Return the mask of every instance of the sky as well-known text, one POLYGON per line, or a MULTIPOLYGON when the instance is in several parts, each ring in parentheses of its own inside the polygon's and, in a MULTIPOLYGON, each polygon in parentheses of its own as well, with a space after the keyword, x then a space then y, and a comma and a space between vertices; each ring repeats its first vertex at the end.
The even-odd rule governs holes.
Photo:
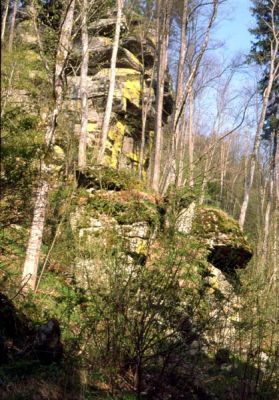
MULTIPOLYGON (((244 61, 250 51, 251 45, 251 41, 254 39, 248 30, 256 24, 250 10, 251 4, 251 0, 228 0, 220 7, 216 25, 212 33, 212 44, 217 42, 223 44, 217 51, 219 59, 223 66, 228 65, 232 59, 235 61, 244 61)), ((230 90, 232 98, 238 93, 244 93, 246 88, 249 84, 248 72, 246 68, 239 68, 235 73, 233 79, 230 84, 230 90)), ((206 91, 206 97, 203 97, 203 101, 206 106, 208 122, 215 117, 216 111, 216 95, 218 97, 218 91, 206 91)), ((236 123, 234 119, 234 114, 238 115, 238 111, 243 109, 243 96, 236 96, 234 101, 227 107, 232 107, 232 113, 230 110, 226 121, 229 128, 234 127, 236 123), (231 115, 232 119, 228 116, 231 115)), ((212 54, 216 53, 215 49, 212 54)), ((242 118, 242 113, 239 114, 242 118)))
POLYGON ((225 46, 220 52, 225 52, 226 56, 231 56, 241 52, 247 54, 250 50, 252 35, 247 30, 253 26, 253 17, 249 9, 251 5, 250 0, 229 0, 226 5, 222 6, 221 15, 219 15, 219 22, 214 35, 220 41, 224 42, 225 46))

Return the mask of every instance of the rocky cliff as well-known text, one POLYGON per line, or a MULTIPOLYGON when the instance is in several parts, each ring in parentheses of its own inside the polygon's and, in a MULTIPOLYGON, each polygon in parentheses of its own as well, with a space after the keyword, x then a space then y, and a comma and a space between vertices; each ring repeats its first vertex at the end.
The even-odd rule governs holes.
MULTIPOLYGON (((144 153, 144 170, 148 169, 150 154, 150 147, 152 143, 154 131, 156 80, 156 69, 155 65, 156 53, 156 44, 153 31, 150 26, 146 26, 139 16, 129 16, 129 21, 123 16, 121 24, 121 36, 116 67, 116 85, 114 93, 111 123, 105 154, 104 164, 116 168, 127 168, 136 170, 138 166, 142 133, 143 128, 146 142, 144 153), (143 106, 146 111, 146 120, 143 127, 143 106)), ((109 86, 110 66, 112 51, 114 30, 116 18, 112 16, 91 24, 88 29, 90 39, 89 44, 89 60, 88 89, 89 103, 88 144, 91 149, 89 160, 96 157, 96 149, 99 142, 101 128, 109 86)), ((69 89, 68 94, 68 100, 65 106, 72 112, 76 113, 76 132, 79 133, 79 68, 81 60, 81 44, 79 38, 74 43, 71 59, 72 67, 68 70, 67 80, 69 89), (74 69, 75 75, 71 74, 74 69)), ((172 112, 173 104, 170 78, 168 77, 165 82, 163 119, 165 124, 172 112)))

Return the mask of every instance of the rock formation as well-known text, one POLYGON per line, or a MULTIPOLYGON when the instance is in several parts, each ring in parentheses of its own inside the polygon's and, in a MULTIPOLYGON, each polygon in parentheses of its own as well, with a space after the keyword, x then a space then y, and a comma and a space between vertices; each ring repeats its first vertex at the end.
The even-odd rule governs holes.
MULTIPOLYGON (((208 305, 208 318, 212 320, 211 334, 202 338, 202 344, 227 346, 233 338, 235 333, 234 324, 238 319, 239 310, 241 306, 237 293, 238 284, 236 270, 245 267, 252 256, 252 250, 237 223, 223 211, 213 208, 196 206, 190 195, 187 208, 186 201, 176 217, 172 226, 170 221, 171 209, 169 202, 141 192, 140 187, 140 182, 131 181, 131 177, 123 172, 118 172, 108 167, 102 167, 98 169, 89 169, 79 176, 79 186, 87 189, 87 194, 76 200, 78 206, 71 218, 71 225, 79 247, 90 255, 88 259, 76 257, 76 273, 79 284, 84 285, 97 273, 99 278, 103 274, 92 258, 92 249, 106 246, 106 240, 112 236, 114 244, 121 243, 121 250, 124 264, 129 268, 129 263, 151 266, 160 246, 160 235, 166 236, 170 234, 175 235, 175 240, 177 244, 177 251, 185 257, 189 257, 187 244, 190 240, 196 242, 196 249, 192 263, 199 259, 203 262, 201 286, 199 290, 203 290, 203 298, 208 305)), ((181 271, 180 285, 186 286, 190 283, 184 280, 183 267, 181 271)), ((194 275, 196 268, 186 264, 185 268, 193 268, 194 275)))
MULTIPOLYGON (((118 52, 116 76, 116 84, 113 102, 113 110, 104 163, 115 168, 128 168, 137 169, 139 161, 139 155, 141 142, 143 105, 148 106, 145 135, 146 139, 144 169, 147 170, 149 164, 150 146, 153 138, 155 107, 156 74, 155 67, 156 45, 152 30, 146 32, 139 17, 134 16, 129 22, 129 29, 125 16, 122 21, 120 46, 118 52)), ((88 85, 89 107, 88 138, 89 154, 89 164, 96 158, 96 148, 99 142, 100 134, 105 107, 109 84, 110 65, 115 19, 110 17, 97 21, 89 26, 89 66, 88 85)), ((78 112, 80 95, 79 90, 79 67, 81 59, 81 53, 80 38, 74 42, 71 62, 77 75, 72 75, 70 68, 68 72, 67 81, 69 89, 68 94, 68 100, 65 107, 75 113, 77 123, 75 129, 79 133, 79 116, 78 112)), ((167 123, 168 116, 172 113, 173 103, 170 84, 170 77, 165 84, 164 107, 163 120, 167 123)))

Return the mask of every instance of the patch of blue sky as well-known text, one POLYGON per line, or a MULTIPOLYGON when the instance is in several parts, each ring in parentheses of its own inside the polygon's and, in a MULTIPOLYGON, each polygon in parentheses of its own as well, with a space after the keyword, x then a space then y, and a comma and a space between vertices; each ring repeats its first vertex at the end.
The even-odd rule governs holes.
POLYGON ((252 36, 249 31, 249 28, 252 28, 254 23, 254 19, 251 13, 250 8, 253 3, 249 0, 228 0, 225 4, 221 6, 220 14, 218 20, 218 24, 213 35, 215 39, 223 43, 225 45, 219 51, 227 56, 233 56, 241 53, 248 54, 251 46, 252 36))

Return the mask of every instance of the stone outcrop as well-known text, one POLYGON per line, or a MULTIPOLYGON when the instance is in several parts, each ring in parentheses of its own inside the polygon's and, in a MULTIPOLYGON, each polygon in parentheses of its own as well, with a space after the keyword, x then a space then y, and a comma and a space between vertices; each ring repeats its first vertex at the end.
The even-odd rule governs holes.
MULTIPOLYGON (((155 116, 156 72, 156 34, 151 26, 146 27, 140 17, 135 14, 129 17, 129 22, 124 15, 121 24, 121 32, 116 67, 116 79, 111 118, 111 125, 105 150, 104 165, 123 169, 127 168, 137 170, 139 163, 139 158, 142 130, 143 105, 148 105, 145 128, 144 171, 146 172, 149 166, 150 152, 154 134, 155 116)), ((116 17, 113 13, 106 17, 90 23, 88 28, 89 38, 89 60, 87 81, 88 85, 89 108, 88 117, 88 164, 96 160, 109 85, 110 67, 115 27, 116 17)), ((78 138, 80 127, 80 68, 82 55, 81 50, 81 39, 78 35, 74 40, 66 73, 67 91, 64 103, 64 112, 71 117, 68 123, 73 125, 70 129, 74 130, 78 138)), ((19 24, 17 28, 18 36, 26 47, 25 54, 28 61, 41 64, 41 69, 35 68, 30 71, 30 80, 47 79, 47 75, 40 70, 44 68, 37 46, 37 38, 32 22, 27 18, 19 24)), ((166 123, 173 110, 173 100, 170 77, 168 74, 164 87, 163 123, 166 123)), ((12 93, 15 103, 25 104, 29 112, 32 108, 32 94, 27 90, 16 90, 12 93)), ((48 109, 44 109, 41 116, 44 121, 48 109)), ((60 138, 62 143, 64 138, 60 138)))
MULTIPOLYGON (((144 160, 144 170, 148 169, 150 154, 150 148, 153 138, 155 110, 156 74, 155 58, 156 48, 154 33, 142 25, 142 21, 135 15, 128 23, 123 16, 120 42, 116 67, 116 82, 114 94, 111 120, 112 122, 105 152, 104 164, 116 168, 122 168, 137 169, 139 162, 139 157, 142 129, 142 109, 144 104, 149 104, 148 108, 145 133, 146 141, 144 160)), ((109 86, 110 64, 112 51, 115 17, 109 17, 95 22, 89 26, 89 60, 88 93, 90 101, 89 105, 88 142, 90 157, 95 157, 100 137, 102 123, 109 86)), ((76 121, 75 131, 79 134, 79 69, 81 58, 81 45, 79 37, 74 44, 71 58, 71 62, 77 74, 72 76, 70 67, 67 74, 68 92, 68 99, 66 107, 76 114, 76 121)), ((173 108, 173 100, 171 89, 170 78, 167 78, 165 84, 163 120, 166 123, 173 108)))
POLYGON ((201 239, 209 249, 208 256, 208 261, 217 268, 227 273, 237 268, 241 268, 246 266, 252 256, 252 250, 242 232, 237 222, 223 211, 219 209, 206 207, 199 207, 196 212, 194 220, 193 219, 192 233, 201 239))
POLYGON ((113 231, 127 242, 127 253, 140 257, 145 256, 150 243, 155 240, 160 230, 165 229, 166 233, 171 228, 177 236, 177 240, 182 242, 182 237, 197 240, 200 256, 207 260, 206 280, 210 289, 209 293, 221 294, 227 301, 234 296, 234 289, 233 284, 236 269, 245 267, 252 256, 252 251, 237 222, 221 210, 207 207, 198 207, 191 199, 187 208, 182 208, 175 221, 175 228, 171 227, 169 219, 170 208, 169 204, 165 209, 165 216, 162 212, 162 203, 151 195, 142 192, 140 187, 141 183, 130 174, 124 171, 116 171, 112 168, 103 167, 90 169, 78 174, 79 186, 86 188, 88 194, 82 204, 72 216, 72 228, 78 232, 78 236, 83 239, 83 243, 94 243, 94 237, 109 229, 113 231), (182 235, 181 240, 178 235, 182 235))
MULTIPOLYGON (((239 319, 240 301, 236 289, 237 285, 236 270, 245 267, 252 256, 252 251, 237 222, 220 209, 197 206, 191 195, 177 203, 180 210, 176 214, 172 212, 171 199, 158 199, 141 191, 140 184, 131 174, 106 167, 90 169, 78 174, 79 188, 86 188, 87 196, 77 199, 78 206, 71 218, 71 225, 80 247, 89 250, 90 258, 77 259, 76 268, 77 281, 82 285, 94 276, 101 280, 102 272, 97 262, 91 262, 92 250, 107 246, 115 246, 122 255, 123 265, 127 265, 127 270, 132 271, 136 265, 151 268, 155 260, 160 257, 161 235, 174 235, 179 262, 185 262, 185 268, 190 269, 185 273, 182 267, 179 284, 182 288, 189 286, 201 293, 208 312, 208 319, 213 322, 209 333, 197 337, 199 348, 209 352, 220 346, 229 346, 235 335, 235 324, 239 319), (189 275, 200 274, 199 288, 184 279, 189 275), (195 259, 203 260, 203 266, 199 273, 195 265, 195 259), (187 246, 191 241, 195 244, 193 254, 187 246)), ((198 326, 199 322, 193 319, 192 323, 198 326)), ((189 354, 194 351, 190 346, 189 354)))
MULTIPOLYGON (((132 262, 144 265, 151 243, 154 239, 159 226, 159 217, 156 200, 153 196, 141 191, 139 186, 140 182, 130 175, 123 171, 116 172, 113 168, 102 167, 98 169, 88 169, 78 176, 79 185, 87 190, 86 196, 76 198, 77 206, 76 211, 72 213, 70 221, 74 236, 81 250, 105 247, 114 245, 124 257, 127 264, 132 262), (110 241, 109 236, 113 242, 110 241)), ((92 275, 95 265, 91 263, 89 259, 81 262, 77 258, 76 273, 79 279, 86 282, 87 277, 92 275)))

